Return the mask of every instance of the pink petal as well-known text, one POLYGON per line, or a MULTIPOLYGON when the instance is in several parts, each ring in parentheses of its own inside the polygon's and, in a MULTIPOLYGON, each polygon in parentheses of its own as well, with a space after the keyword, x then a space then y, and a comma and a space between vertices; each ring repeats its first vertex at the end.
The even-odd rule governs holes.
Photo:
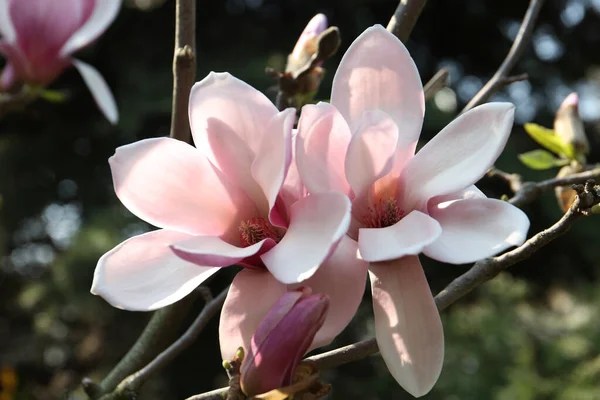
POLYGON ((6 63, 2 72, 2 76, 0 82, 0 90, 8 90, 20 83, 27 78, 27 62, 19 48, 11 44, 4 40, 0 40, 0 52, 6 59, 6 63))
POLYGON ((40 81, 46 80, 56 73, 54 64, 60 59, 65 59, 59 53, 64 44, 80 28, 93 12, 94 0, 64 0, 58 1, 36 0, 14 1, 9 2, 10 17, 16 34, 16 43, 28 60, 32 69, 31 78, 35 77, 40 81), (45 70, 52 69, 52 74, 45 70))
POLYGON ((234 186, 199 152, 191 146, 175 139, 165 138, 156 138, 143 140, 118 148, 114 156, 109 159, 116 194, 124 205, 138 217, 154 225, 191 234, 212 235, 224 235, 229 238, 239 238, 238 226, 240 221, 252 218, 256 213, 251 202, 239 189, 234 186))
POLYGON ((85 0, 89 3, 94 3, 94 8, 92 12, 82 25, 69 39, 64 45, 60 51, 60 55, 65 57, 88 45, 100 36, 116 18, 121 6, 122 0, 85 0))
POLYGON ((231 266, 247 258, 265 251, 273 247, 276 243, 271 239, 265 239, 253 245, 245 247, 238 247, 227 242, 215 236, 195 236, 188 239, 172 244, 171 247, 174 253, 181 258, 198 265, 203 265, 219 267, 231 266))
POLYGON ((404 204, 411 208, 421 208, 422 204, 433 197, 458 191, 472 185, 480 179, 493 164, 504 148, 512 127, 514 115, 514 105, 507 103, 488 103, 473 109, 457 118, 448 125, 416 154, 405 167, 402 174, 405 183, 404 192, 404 204))
POLYGON ((416 397, 422 396, 429 392, 436 382, 441 372, 444 355, 444 344, 443 329, 439 314, 418 257, 410 256, 400 259, 383 263, 374 263, 370 265, 370 273, 375 321, 376 337, 380 352, 390 372, 396 380, 407 392, 416 397))
POLYGON ((14 43, 16 37, 16 33, 12 22, 10 17, 9 8, 9 2, 12 0, 0 0, 0 33, 5 41, 8 43, 14 43))
POLYGON ((190 97, 189 114, 194 143, 199 150, 231 180, 239 184, 258 205, 265 203, 263 192, 251 176, 251 166, 267 133, 266 129, 272 119, 277 113, 277 109, 262 93, 227 73, 217 73, 211 72, 207 77, 193 86, 190 97))
POLYGON ((391 260, 403 257, 409 255, 417 255, 427 246, 435 241, 440 235, 442 230, 438 222, 426 214, 418 211, 412 211, 397 223, 391 226, 383 228, 363 228, 359 230, 359 237, 358 241, 359 245, 360 257, 366 261, 373 262, 391 260))
POLYGON ((136 311, 150 311, 169 305, 183 298, 209 277, 219 270, 218 268, 201 267, 184 261, 174 255, 169 248, 169 244, 190 237, 187 234, 168 230, 158 230, 131 238, 120 244, 99 259, 95 272, 91 292, 102 297, 113 306, 124 309, 136 311))
POLYGON ((429 214, 439 222, 442 228, 442 232, 438 239, 423 250, 424 254, 439 261, 457 264, 470 263, 499 253, 510 247, 521 245, 526 239, 530 223, 525 213, 516 207, 504 201, 493 199, 485 199, 477 198, 444 202, 429 207, 429 214))
POLYGON ((301 177, 309 192, 316 193, 327 191, 338 191, 349 194, 350 188, 345 176, 344 165, 347 148, 351 138, 351 132, 345 120, 334 107, 327 103, 319 103, 315 105, 307 105, 303 107, 298 126, 298 135, 296 141, 296 161, 301 177))
POLYGON ((351 45, 342 59, 334 78, 331 98, 331 102, 349 122, 350 128, 354 132, 364 111, 377 109, 386 112, 396 123, 400 131, 400 144, 404 147, 412 146, 413 151, 420 134, 424 113, 424 95, 418 71, 413 60, 402 42, 378 24, 364 31, 351 45))
POLYGON ((272 249, 261 256, 264 263, 271 273, 280 281, 287 284, 297 283, 310 278, 327 258, 349 227, 351 203, 345 195, 337 192, 330 192, 311 195, 300 200, 291 207, 290 225, 282 240, 272 249))
POLYGON ((297 296, 298 291, 286 292, 269 312, 261 322, 254 335, 241 368, 241 387, 245 394, 255 395, 292 384, 294 371, 311 344, 318 329, 322 326, 329 307, 329 300, 327 296, 322 294, 309 294, 311 290, 304 288, 301 297, 297 296))
POLYGON ((362 197, 368 192, 376 181, 387 174, 393 168, 399 132, 398 128, 392 119, 384 112, 377 110, 373 110, 364 112, 349 144, 345 162, 345 171, 347 179, 356 197, 362 197))
POLYGON ((357 258, 357 242, 344 235, 331 257, 324 262, 311 278, 295 286, 306 286, 311 288, 313 293, 322 293, 328 295, 330 299, 329 311, 324 324, 315 337, 311 349, 327 345, 347 326, 354 316, 361 302, 364 293, 368 263, 357 258))
POLYGON ((286 286, 277 280, 267 271, 245 269, 239 272, 234 279, 230 288, 221 313, 219 329, 219 337, 222 359, 226 360, 233 359, 239 346, 250 349, 250 340, 262 320, 270 309, 287 290, 286 286))
POLYGON ((261 188, 268 203, 270 222, 278 226, 287 227, 287 220, 278 213, 275 207, 276 202, 292 160, 292 131, 295 120, 296 113, 294 108, 290 108, 278 114, 272 119, 267 128, 267 133, 264 137, 251 168, 252 177, 261 188))
POLYGON ((292 133, 292 162, 291 162, 282 187, 279 196, 281 207, 279 207, 280 212, 282 208, 288 222, 289 220, 289 215, 291 211, 291 206, 297 201, 308 194, 300 175, 297 165, 295 151, 296 141, 298 137, 297 130, 293 130, 292 133))
POLYGON ((117 124, 119 117, 117 106, 114 98, 106 82, 97 70, 90 65, 78 60, 73 59, 72 62, 83 78, 91 93, 97 105, 105 116, 112 124, 117 124))

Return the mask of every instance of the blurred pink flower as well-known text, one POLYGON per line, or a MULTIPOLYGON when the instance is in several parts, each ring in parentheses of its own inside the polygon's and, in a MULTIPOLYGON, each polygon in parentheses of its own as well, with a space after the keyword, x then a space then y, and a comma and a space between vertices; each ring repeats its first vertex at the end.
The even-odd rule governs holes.
POLYGON ((253 336, 241 369, 241 386, 243 391, 250 396, 267 392, 271 390, 291 385, 295 370, 312 343, 315 335, 324 323, 329 306, 329 297, 322 294, 311 295, 310 288, 301 288, 296 290, 285 293, 272 308, 261 322, 253 336))
POLYGON ((292 162, 294 108, 279 112, 263 94, 227 73, 213 73, 192 87, 189 114, 195 147, 171 138, 148 139, 118 148, 110 162, 116 194, 123 204, 138 217, 162 229, 131 238, 104 255, 98 262, 91 291, 103 297, 114 306, 131 310, 152 310, 177 302, 222 267, 237 265, 245 267, 234 279, 221 315, 220 335, 223 359, 231 359, 240 345, 247 349, 259 323, 283 293, 301 283, 331 298, 331 309, 337 312, 329 318, 316 336, 315 346, 328 343, 343 329, 353 316, 363 295, 366 278, 366 262, 356 259, 356 243, 344 237, 350 222, 350 201, 342 193, 328 192, 307 196, 292 162))
POLYGON ((457 264, 467 263, 496 254, 525 240, 529 222, 525 214, 507 202, 486 198, 474 185, 492 165, 503 149, 512 127, 514 106, 508 103, 491 103, 480 106, 458 117, 415 154, 424 116, 424 92, 416 66, 403 44, 393 35, 379 25, 366 30, 348 49, 334 78, 330 104, 307 105, 302 110, 296 147, 297 167, 310 194, 334 190, 347 194, 352 201, 352 220, 348 235, 358 241, 360 257, 369 262, 377 340, 382 355, 392 375, 412 395, 421 396, 429 392, 439 377, 443 361, 444 341, 440 317, 417 255, 421 253, 440 261, 457 264))
POLYGON ((88 45, 101 35, 116 17, 121 5, 121 0, 0 0, 0 53, 6 57, 7 63, 0 77, 0 90, 8 90, 23 82, 38 86, 45 86, 55 80, 65 68, 72 65, 79 71, 101 110, 112 124, 118 121, 118 111, 113 97, 106 83, 98 71, 88 64, 71 57, 73 53, 88 45))

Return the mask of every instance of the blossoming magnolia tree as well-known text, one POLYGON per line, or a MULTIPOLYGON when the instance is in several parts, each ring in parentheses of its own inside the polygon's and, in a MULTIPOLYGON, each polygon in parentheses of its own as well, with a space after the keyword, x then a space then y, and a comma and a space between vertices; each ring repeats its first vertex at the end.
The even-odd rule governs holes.
MULTIPOLYGON (((100 385, 87 379, 82 383, 91 400, 135 398, 142 383, 189 345, 212 315, 220 310, 219 339, 223 365, 229 377, 229 386, 191 398, 319 399, 333 389, 318 376, 320 371, 379 352, 394 379, 413 397, 423 396, 433 388, 443 368, 444 336, 439 311, 509 266, 530 255, 567 230, 575 218, 595 212, 600 198, 584 160, 590 148, 577 112, 578 96, 570 94, 558 111, 554 130, 532 125, 525 127, 533 138, 556 155, 537 152, 522 154, 520 160, 533 168, 563 167, 556 180, 524 184, 520 179, 492 168, 511 135, 515 108, 511 103, 485 103, 486 98, 514 79, 507 75, 517 51, 511 52, 500 70, 465 109, 429 142, 418 144, 425 114, 425 99, 445 84, 442 78, 423 87, 416 65, 404 44, 424 5, 424 0, 402 0, 387 29, 377 25, 368 28, 350 44, 334 74, 331 95, 321 94, 328 102, 313 101, 325 72, 322 64, 339 47, 339 29, 328 26, 324 14, 315 15, 302 33, 283 72, 268 70, 279 86, 276 103, 254 88, 226 72, 212 72, 192 86, 194 79, 194 0, 177 0, 177 37, 174 61, 174 99, 171 137, 146 139, 119 147, 109 161, 116 196, 129 211, 158 229, 128 239, 107 252, 97 262, 91 290, 113 306, 132 311, 152 311, 175 306, 221 270, 241 267, 226 290, 209 302, 185 334, 145 366, 139 366, 139 351, 152 351, 141 341, 100 385), (557 224, 528 238, 529 218, 519 207, 532 200, 544 189, 577 183, 569 193, 556 193, 566 214, 557 224), (354 318, 368 284, 371 290, 376 338, 305 358, 310 351, 331 343, 354 318), (476 263, 434 298, 418 257, 422 255, 449 264, 476 263), (490 171, 510 183, 516 196, 505 199, 490 199, 474 185, 490 171)), ((13 94, 23 90, 44 90, 68 65, 77 68, 109 122, 117 123, 118 112, 109 88, 94 67, 72 58, 71 54, 94 41, 114 19, 121 4, 120 0, 0 0, 0 52, 7 59, 0 80, 0 90, 13 94)), ((541 3, 533 0, 514 46, 523 46, 541 3)), ((170 322, 162 318, 152 319, 149 331, 160 333, 170 322)))

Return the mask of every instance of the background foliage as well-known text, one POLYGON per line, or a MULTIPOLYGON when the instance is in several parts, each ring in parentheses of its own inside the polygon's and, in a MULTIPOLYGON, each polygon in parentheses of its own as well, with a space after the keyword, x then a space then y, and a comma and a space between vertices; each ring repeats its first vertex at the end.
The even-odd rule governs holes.
MULTIPOLYGON (((101 379, 132 344, 150 315, 117 310, 88 293, 96 261, 104 252, 127 237, 151 228, 131 215, 114 196, 107 159, 118 145, 149 137, 168 135, 169 128, 174 19, 174 2, 158 1, 155 8, 141 9, 149 1, 136 0, 124 7, 116 22, 97 44, 80 55, 101 70, 115 94, 122 118, 117 128, 105 122, 76 72, 67 72, 51 88, 66 91, 70 99, 57 105, 40 101, 0 121, 0 365, 1 399, 37 399, 84 398, 76 389, 83 375, 101 379), (14 372, 18 383, 15 391, 9 387, 14 372)), ((443 312, 446 339, 446 362, 439 384, 425 399, 600 399, 600 291, 596 216, 582 221, 566 236, 443 312)), ((341 31, 343 42, 339 55, 325 64, 329 72, 318 96, 327 100, 333 73, 344 50, 360 32, 374 23, 386 24, 397 5, 395 0, 228 0, 215 2, 198 1, 198 79, 212 70, 229 72, 273 96, 272 81, 263 73, 266 65, 281 67, 307 21, 317 12, 324 12, 341 31)), ((597 162, 600 146, 600 0, 547 0, 537 25, 532 44, 513 73, 528 72, 530 81, 516 83, 494 97, 517 104, 516 124, 509 144, 497 167, 538 180, 557 172, 525 170, 515 155, 537 147, 521 128, 528 120, 551 127, 554 112, 567 93, 577 90, 581 99, 580 108, 592 146, 590 161, 597 162)), ((408 44, 425 82, 443 65, 451 69, 451 89, 429 102, 423 139, 430 139, 491 76, 507 52, 527 5, 523 0, 430 0, 408 44)), ((216 321, 212 322, 192 349, 180 357, 172 367, 144 386, 142 399, 178 399, 226 384, 218 353, 216 321)), ((333 398, 409 398, 397 385, 377 355, 324 374, 334 386, 333 398)), ((554 222, 561 214, 551 193, 527 208, 534 233, 554 222)), ((357 317, 336 343, 341 345, 373 335, 370 299, 366 297, 357 317)), ((469 267, 437 264, 428 260, 424 261, 434 293, 469 267)), ((500 181, 484 180, 480 186, 495 198, 509 191, 500 181)), ((215 293, 227 284, 227 272, 210 281, 215 293)))

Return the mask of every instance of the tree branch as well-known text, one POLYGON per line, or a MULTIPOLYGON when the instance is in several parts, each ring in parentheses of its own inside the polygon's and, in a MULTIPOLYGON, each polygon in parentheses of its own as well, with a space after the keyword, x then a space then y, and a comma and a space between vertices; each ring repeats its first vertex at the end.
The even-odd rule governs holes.
POLYGON ((448 83, 449 71, 447 68, 442 68, 425 84, 424 89, 424 95, 426 101, 432 98, 437 92, 446 87, 448 83))
POLYGON ((195 49, 196 49, 195 39, 196 23, 196 0, 176 0, 176 27, 175 46, 173 62, 173 89, 172 112, 170 136, 176 139, 186 142, 190 142, 190 130, 188 116, 188 110, 190 90, 195 81, 196 67, 195 49))
POLYGON ((390 32, 399 38, 403 42, 407 41, 424 7, 427 0, 400 0, 400 1, 395 11, 386 28, 390 32))
POLYGON ((506 57, 496 72, 492 77, 477 94, 473 97, 462 111, 463 113, 483 103, 499 90, 508 84, 520 79, 523 75, 515 77, 509 77, 509 73, 514 67, 522 55, 531 38, 533 31, 535 22, 538 16, 544 0, 530 0, 530 3, 520 27, 517 35, 506 57))
POLYGON ((512 198, 507 201, 518 207, 531 203, 539 197, 541 193, 551 190, 556 187, 583 183, 591 179, 600 179, 600 167, 593 167, 595 168, 563 177, 559 177, 537 182, 522 182, 520 175, 516 174, 508 174, 497 169, 493 169, 488 172, 488 176, 498 176, 508 182, 515 194, 512 198))
POLYGON ((123 379, 141 368, 149 362, 172 341, 175 336, 177 330, 188 313, 190 308, 197 298, 199 292, 194 292, 178 302, 155 312, 142 333, 133 346, 122 359, 104 379, 98 386, 87 378, 82 381, 83 388, 91 399, 96 399, 107 393, 112 392, 123 379))
POLYGON ((153 375, 169 364, 183 351, 193 344, 201 332, 214 315, 220 311, 225 300, 228 291, 228 287, 216 297, 207 303, 201 312, 184 334, 145 366, 138 371, 130 375, 121 381, 113 392, 100 398, 100 400, 110 400, 135 398, 135 395, 143 384, 153 375))
MULTIPOLYGON (((499 256, 481 260, 475 263, 473 267, 453 281, 436 296, 435 300, 438 310, 442 311, 480 285, 495 277, 510 266, 529 257, 534 253, 568 231, 575 221, 587 214, 587 210, 600 201, 600 195, 593 186, 593 180, 587 180, 586 185, 573 185, 578 194, 576 199, 568 210, 559 221, 547 229, 535 235, 520 246, 499 256)), ((379 351, 376 339, 372 338, 310 357, 306 359, 315 363, 319 369, 330 369, 354 361, 362 359, 379 351)), ((226 393, 228 388, 222 388, 188 398, 187 400, 196 400, 219 399, 226 393)), ((557 182, 566 184, 567 178, 556 179, 540 182, 540 188, 549 188, 557 182)))

